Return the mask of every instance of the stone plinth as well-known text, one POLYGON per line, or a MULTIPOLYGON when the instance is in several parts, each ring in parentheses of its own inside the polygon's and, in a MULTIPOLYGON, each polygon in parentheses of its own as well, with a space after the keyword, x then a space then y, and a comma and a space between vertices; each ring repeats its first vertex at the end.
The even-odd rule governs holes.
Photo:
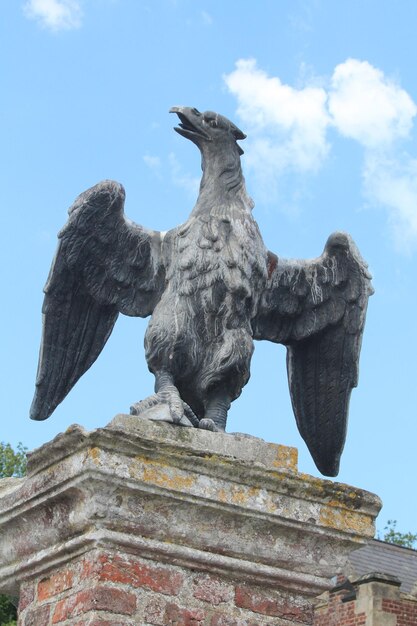
POLYGON ((243 435, 218 434, 120 415, 106 428, 88 432, 76 425, 30 455, 27 478, 0 483, 0 592, 20 595, 20 622, 21 626, 72 625, 128 626, 132 624, 214 626, 291 626, 313 623, 312 599, 331 587, 330 578, 344 566, 347 555, 374 535, 374 520, 380 508, 380 500, 369 492, 298 473, 296 450, 243 435))

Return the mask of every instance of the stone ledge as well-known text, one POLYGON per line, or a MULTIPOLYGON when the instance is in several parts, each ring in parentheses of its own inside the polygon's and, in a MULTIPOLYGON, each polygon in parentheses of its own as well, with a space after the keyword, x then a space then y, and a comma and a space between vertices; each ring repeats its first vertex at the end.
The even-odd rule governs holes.
POLYGON ((112 548, 120 552, 131 554, 137 557, 153 559, 161 563, 167 563, 184 567, 194 571, 199 571, 233 577, 236 581, 256 583, 265 587, 282 588, 308 596, 314 596, 328 588, 328 582, 321 577, 310 573, 299 572, 220 554, 210 553, 190 547, 103 529, 99 529, 69 540, 65 542, 57 543, 35 553, 16 568, 15 564, 0 568, 1 591, 10 594, 17 594, 19 585, 22 581, 45 574, 67 562, 69 558, 73 559, 97 548, 112 548))
POLYGON ((353 584, 358 586, 367 584, 372 583, 377 583, 394 586, 395 587, 401 587, 401 581, 398 577, 393 575, 380 572, 371 572, 364 575, 359 578, 360 579, 355 580, 353 584))
POLYGON ((288 589, 304 596, 316 596, 329 586, 329 578, 343 566, 349 552, 374 535, 374 520, 380 508, 380 499, 363 490, 297 473, 296 451, 251 437, 206 432, 120 415, 105 428, 89 432, 76 425, 30 455, 28 477, 0 493, 0 590, 14 592, 20 582, 43 573, 95 547, 111 544, 113 548, 203 571, 233 575, 236 579, 288 589))
POLYGON ((329 511, 324 516, 324 525, 337 525, 337 516, 331 508, 342 508, 375 517, 382 505, 379 497, 361 489, 297 472, 297 449, 267 442, 249 435, 218 433, 180 427, 136 417, 120 414, 105 428, 89 432, 80 426, 73 425, 50 442, 29 454, 28 477, 32 476, 51 467, 68 456, 87 448, 92 449, 91 458, 96 461, 94 457, 98 448, 112 452, 121 451, 125 457, 134 458, 141 454, 156 462, 168 459, 172 465, 194 473, 198 471, 204 474, 222 476, 256 484, 260 478, 264 486, 283 493, 297 495, 297 488, 302 490, 303 499, 329 503, 329 511))
POLYGON ((134 454, 139 444, 140 449, 148 449, 156 454, 160 451, 165 454, 169 452, 187 456, 208 458, 212 455, 229 460, 242 461, 255 467, 259 466, 264 468, 297 471, 297 449, 268 442, 252 436, 240 433, 214 433, 209 431, 180 427, 159 421, 154 421, 130 415, 118 414, 105 428, 90 432, 76 424, 69 427, 66 432, 59 434, 50 442, 30 453, 28 460, 28 476, 32 475, 51 465, 55 458, 64 458, 65 453, 69 454, 85 446, 86 442, 92 442, 95 436, 112 438, 117 432, 119 442, 123 442, 124 452, 134 454))

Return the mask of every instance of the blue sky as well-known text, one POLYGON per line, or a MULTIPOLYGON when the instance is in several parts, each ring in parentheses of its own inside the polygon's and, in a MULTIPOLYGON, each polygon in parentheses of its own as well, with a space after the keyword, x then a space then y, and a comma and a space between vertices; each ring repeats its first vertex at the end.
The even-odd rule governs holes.
MULTIPOLYGON (((242 161, 248 190, 255 202, 254 214, 268 247, 280 256, 309 258, 319 255, 331 231, 348 230, 369 264, 376 291, 370 302, 361 359, 359 388, 353 391, 348 435, 338 480, 378 493, 385 503, 377 525, 381 531, 389 518, 398 520, 398 529, 417 531, 415 490, 417 414, 415 403, 417 338, 417 148, 416 141, 417 81, 415 72, 417 3, 364 0, 219 1, 215 0, 4 0, 0 10, 1 83, 0 114, 2 198, 0 244, 3 302, 0 328, 3 351, 0 396, 3 415, 0 440, 37 447, 76 422, 89 429, 105 425, 113 416, 153 392, 153 380, 144 361, 143 338, 147 320, 120 318, 102 355, 47 422, 35 423, 27 418, 34 387, 41 329, 42 290, 56 246, 56 234, 66 220, 66 210, 80 192, 106 177, 118 180, 127 188, 126 215, 147 227, 164 231, 186 220, 196 198, 201 164, 196 147, 172 131, 176 119, 167 111, 179 103, 225 114, 247 133, 242 161)), ((288 394, 284 348, 264 342, 256 345, 251 380, 230 411, 228 428, 299 448, 299 470, 318 475, 295 425, 288 394)))

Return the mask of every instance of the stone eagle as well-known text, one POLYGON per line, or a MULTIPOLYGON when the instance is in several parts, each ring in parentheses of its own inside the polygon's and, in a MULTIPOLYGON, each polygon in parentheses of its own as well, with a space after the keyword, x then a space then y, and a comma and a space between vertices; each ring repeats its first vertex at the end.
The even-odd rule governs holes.
POLYGON ((181 122, 174 130, 197 145, 201 152, 203 172, 198 199, 186 223, 164 233, 146 229, 124 217, 125 191, 119 183, 105 180, 80 195, 69 209, 69 220, 60 233, 58 248, 45 289, 43 329, 35 396, 31 408, 31 419, 46 420, 100 354, 120 313, 130 316, 151 317, 145 336, 146 361, 155 378, 155 394, 131 407, 131 414, 159 414, 150 408, 159 406, 167 422, 224 432, 229 408, 249 379, 254 340, 267 340, 286 345, 289 388, 297 424, 319 470, 325 475, 336 476, 345 439, 350 391, 357 385, 359 356, 368 298, 372 291, 368 270, 349 234, 337 232, 330 236, 321 256, 313 260, 284 260, 267 250, 252 214, 253 202, 247 193, 239 159, 243 152, 237 141, 247 137, 231 121, 213 111, 202 113, 195 108, 173 107, 181 122))

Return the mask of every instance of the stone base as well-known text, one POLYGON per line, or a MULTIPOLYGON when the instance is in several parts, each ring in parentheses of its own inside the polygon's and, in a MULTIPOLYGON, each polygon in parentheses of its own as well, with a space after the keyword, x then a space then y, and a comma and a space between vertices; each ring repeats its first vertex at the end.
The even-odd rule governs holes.
POLYGON ((292 626, 313 623, 312 599, 331 587, 330 578, 343 569, 348 553, 372 537, 380 502, 376 496, 355 488, 297 473, 297 451, 244 435, 229 435, 183 428, 120 414, 108 427, 88 433, 76 425, 30 455, 27 478, 0 483, 0 592, 20 595, 20 625, 124 626, 132 624, 215 626, 253 626, 257 625, 292 626))

